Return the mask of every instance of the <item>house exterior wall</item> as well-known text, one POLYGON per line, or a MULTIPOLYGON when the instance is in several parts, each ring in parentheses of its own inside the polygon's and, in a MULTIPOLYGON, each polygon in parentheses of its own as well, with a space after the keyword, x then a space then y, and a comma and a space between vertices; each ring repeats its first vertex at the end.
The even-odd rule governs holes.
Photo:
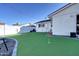
POLYGON ((52 34, 55 35, 65 35, 69 36, 70 34, 70 32, 76 32, 76 15, 78 15, 79 13, 79 4, 75 4, 73 5, 68 8, 67 8, 64 10, 52 16, 52 26, 53 24, 52 30, 52 34))
POLYGON ((47 22, 37 23, 36 26, 36 32, 49 32, 51 28, 51 22, 49 21, 47 22), (39 24, 44 24, 46 26, 42 27, 38 27, 39 24))

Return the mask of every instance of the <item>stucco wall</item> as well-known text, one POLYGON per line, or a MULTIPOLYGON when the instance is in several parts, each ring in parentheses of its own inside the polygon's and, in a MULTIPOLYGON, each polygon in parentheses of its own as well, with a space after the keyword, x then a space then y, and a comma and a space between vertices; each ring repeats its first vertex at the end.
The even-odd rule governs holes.
POLYGON ((36 26, 36 32, 49 32, 51 28, 51 22, 49 21, 47 22, 37 23, 36 26), (45 24, 45 26, 43 27, 38 27, 38 24, 45 24))
POLYGON ((75 4, 70 7, 64 10, 53 16, 52 17, 52 26, 53 24, 52 30, 52 34, 55 35, 70 35, 70 32, 76 32, 76 15, 79 14, 79 4, 75 4))

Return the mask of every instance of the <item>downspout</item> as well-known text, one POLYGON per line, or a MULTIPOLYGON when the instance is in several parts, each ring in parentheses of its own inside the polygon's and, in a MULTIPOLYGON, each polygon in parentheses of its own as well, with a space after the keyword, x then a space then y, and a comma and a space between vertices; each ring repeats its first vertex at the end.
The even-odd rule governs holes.
POLYGON ((5 23, 4 25, 4 37, 5 35, 5 23))

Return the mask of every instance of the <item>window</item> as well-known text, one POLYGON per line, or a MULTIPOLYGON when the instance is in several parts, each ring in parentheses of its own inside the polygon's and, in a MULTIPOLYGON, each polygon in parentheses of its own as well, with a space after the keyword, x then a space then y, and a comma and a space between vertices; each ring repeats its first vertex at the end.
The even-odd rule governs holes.
POLYGON ((40 27, 40 24, 38 24, 38 27, 40 27))
POLYGON ((77 15, 77 24, 79 24, 79 15, 77 15))
POLYGON ((76 28, 77 31, 77 34, 79 34, 79 26, 77 26, 77 30, 76 28))
POLYGON ((45 24, 38 24, 38 27, 45 27, 45 24))
POLYGON ((77 24, 76 29, 77 34, 79 34, 79 15, 77 15, 77 20, 76 18, 77 23, 75 24, 77 24))

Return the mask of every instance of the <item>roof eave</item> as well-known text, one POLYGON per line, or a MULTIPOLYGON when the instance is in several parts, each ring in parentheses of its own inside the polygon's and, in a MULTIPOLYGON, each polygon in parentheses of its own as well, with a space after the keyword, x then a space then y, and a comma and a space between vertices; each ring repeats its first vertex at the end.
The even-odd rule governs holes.
POLYGON ((35 24, 47 22, 50 22, 52 20, 47 21, 45 20, 41 22, 41 21, 35 23, 35 24))
POLYGON ((55 11, 48 15, 48 18, 50 18, 54 15, 55 15, 65 9, 73 5, 73 4, 77 4, 75 3, 69 3, 64 6, 55 11))

